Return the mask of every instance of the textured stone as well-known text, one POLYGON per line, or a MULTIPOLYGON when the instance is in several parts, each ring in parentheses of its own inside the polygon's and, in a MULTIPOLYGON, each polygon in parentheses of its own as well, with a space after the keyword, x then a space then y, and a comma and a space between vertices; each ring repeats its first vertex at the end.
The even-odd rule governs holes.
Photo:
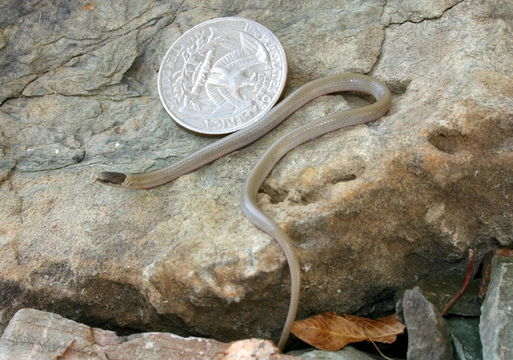
POLYGON ((227 344, 215 340, 191 337, 185 338, 167 333, 144 333, 121 337, 117 336, 114 332, 86 326, 64 318, 58 315, 31 309, 22 309, 15 314, 0 339, 0 360, 14 360, 25 359, 52 360, 56 359, 67 360, 153 360, 202 360, 206 359, 219 360, 292 360, 297 358, 292 356, 280 355, 278 349, 269 341, 255 339, 243 340, 227 344))
POLYGON ((306 360, 373 360, 374 358, 369 355, 354 348, 349 346, 348 346, 340 350, 332 352, 317 350, 301 351, 291 352, 290 355, 295 355, 301 359, 306 360))
POLYGON ((447 318, 447 322, 456 360, 479 360, 483 359, 481 342, 479 334, 479 317, 465 317, 455 316, 447 318))
POLYGON ((491 281, 488 287, 488 291, 482 307, 482 312, 479 330, 483 347, 483 358, 486 360, 513 359, 513 258, 495 257, 492 261, 492 268, 491 281))
MULTIPOLYGON (((419 281, 416 285, 429 302, 433 304, 440 312, 458 292, 461 288, 464 281, 464 275, 459 273, 459 276, 438 276, 431 278, 426 278, 419 281)), ((451 307, 448 311, 448 315, 474 316, 479 317, 481 314, 481 301, 479 297, 479 292, 481 284, 481 279, 474 279, 469 285, 462 295, 451 307)), ((395 297, 398 301, 403 298, 404 292, 403 290, 397 293, 395 297)))
POLYGON ((388 83, 396 93, 390 114, 372 125, 335 132, 291 151, 279 164, 261 189, 259 205, 293 237, 303 269, 303 294, 299 316, 327 311, 365 313, 429 274, 463 274, 468 247, 483 248, 512 244, 513 142, 512 7, 509 1, 412 1, 397 10, 398 1, 371 0, 337 1, 164 1, 131 0, 91 2, 3 0, 0 4, 0 174, 0 323, 5 326, 16 310, 26 306, 46 309, 91 324, 119 328, 207 335, 225 341, 251 336, 277 339, 288 307, 289 282, 284 258, 276 243, 249 223, 239 211, 239 190, 246 175, 266 147, 284 133, 326 113, 368 103, 359 97, 334 95, 318 99, 260 141, 162 187, 148 191, 125 191, 96 184, 92 175, 101 170, 142 171, 159 168, 214 140, 190 134, 174 124, 160 105, 156 87, 157 68, 167 48, 181 33, 204 20, 227 15, 245 16, 268 26, 281 40, 288 54, 290 74, 287 92, 317 77, 348 71, 366 72, 388 83))
POLYGON ((449 360, 453 359, 453 351, 449 337, 447 326, 443 318, 441 318, 437 309, 430 303, 426 299, 418 288, 406 291, 403 298, 403 314, 408 334, 408 347, 407 358, 419 360, 449 360))
POLYGON ((440 18, 443 14, 446 11, 457 4, 461 3, 463 0, 410 0, 406 1, 402 0, 388 0, 383 15, 383 20, 393 24, 401 24, 408 21, 416 23, 429 19, 433 19, 440 18))

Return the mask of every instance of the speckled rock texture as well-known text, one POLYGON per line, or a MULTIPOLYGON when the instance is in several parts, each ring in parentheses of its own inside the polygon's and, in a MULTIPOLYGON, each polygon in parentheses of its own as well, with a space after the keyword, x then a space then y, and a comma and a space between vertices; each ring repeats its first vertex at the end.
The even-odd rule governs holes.
POLYGON ((507 257, 495 256, 492 261, 491 281, 489 285, 485 300, 482 307, 482 313, 479 325, 479 331, 481 339, 483 352, 483 358, 486 360, 500 360, 513 358, 513 258, 507 257))
POLYGON ((308 351, 293 351, 289 353, 297 356, 303 360, 374 360, 375 358, 350 346, 348 346, 338 351, 306 350, 308 351))
POLYGON ((441 317, 437 308, 426 299, 418 287, 413 288, 415 289, 405 291, 402 304, 403 308, 403 315, 408 333, 408 344, 407 359, 430 360, 453 360, 453 350, 446 321, 441 317))
POLYGON ((479 317, 473 317, 453 316, 447 319, 446 319, 450 334, 451 341, 454 351, 455 360, 483 360, 483 355, 481 339, 479 333, 479 325, 480 321, 479 317))
POLYGON ((0 323, 4 328, 17 309, 31 307, 48 310, 91 325, 130 331, 169 331, 183 335, 203 335, 226 341, 252 336, 277 339, 288 308, 289 278, 284 256, 275 242, 246 220, 239 209, 239 191, 246 175, 265 148, 284 133, 328 112, 365 105, 368 99, 337 94, 317 99, 260 141, 164 186, 148 191, 127 191, 100 185, 93 180, 95 172, 106 170, 140 172, 161 167, 216 139, 193 135, 175 125, 159 102, 156 85, 158 66, 168 47, 183 32, 202 21, 221 16, 241 16, 258 21, 273 31, 282 42, 289 60, 288 92, 317 77, 349 71, 369 74, 387 83, 395 93, 391 113, 373 124, 334 132, 295 149, 279 163, 260 191, 259 205, 292 236, 303 270, 303 291, 299 317, 329 311, 368 314, 374 309, 393 308, 393 294, 427 275, 463 275, 468 248, 485 249, 513 244, 513 100, 513 4, 507 0, 421 1, 364 0, 344 1, 175 1, 171 0, 75 1, 1 0, 0 9, 0 323))
POLYGON ((113 332, 90 327, 64 318, 56 314, 30 309, 22 309, 17 312, 0 338, 0 360, 15 360, 26 359, 49 360, 181 360, 250 360, 292 360, 300 358, 280 354, 278 349, 268 340, 251 339, 238 341, 228 344, 223 343, 215 340, 191 337, 185 338, 168 333, 146 333, 127 336, 118 336, 113 332))

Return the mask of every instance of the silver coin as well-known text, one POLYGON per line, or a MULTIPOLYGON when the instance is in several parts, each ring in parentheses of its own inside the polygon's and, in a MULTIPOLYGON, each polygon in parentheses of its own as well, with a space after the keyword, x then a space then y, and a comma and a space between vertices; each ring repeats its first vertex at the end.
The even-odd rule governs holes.
POLYGON ((287 73, 287 64, 284 50, 277 38, 263 25, 247 19, 235 17, 227 17, 206 21, 187 31, 171 45, 162 62, 158 76, 158 89, 161 100, 166 110, 176 122, 193 131, 205 134, 224 134, 236 131, 257 121, 276 103, 284 87, 287 73))

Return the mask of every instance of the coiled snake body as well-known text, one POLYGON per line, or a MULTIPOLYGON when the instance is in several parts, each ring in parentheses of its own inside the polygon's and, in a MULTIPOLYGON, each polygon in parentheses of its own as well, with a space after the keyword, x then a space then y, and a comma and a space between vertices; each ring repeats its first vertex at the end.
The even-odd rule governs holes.
POLYGON ((298 309, 300 289, 300 267, 289 236, 261 211, 256 202, 256 198, 259 188, 274 166, 288 151, 301 144, 326 133, 345 127, 369 122, 378 119, 388 111, 391 105, 391 94, 386 85, 366 75, 346 73, 311 81, 297 89, 265 115, 261 120, 202 148, 169 166, 149 173, 135 174, 127 174, 115 172, 103 172, 97 175, 97 180, 105 184, 130 189, 148 189, 162 185, 255 141, 271 130, 302 106, 315 98, 325 94, 346 91, 358 92, 372 95, 376 101, 370 105, 329 115, 300 127, 284 135, 268 148, 247 177, 242 190, 241 207, 247 218, 256 226, 267 233, 279 243, 286 257, 289 267, 291 279, 290 305, 278 346, 283 350, 298 309))

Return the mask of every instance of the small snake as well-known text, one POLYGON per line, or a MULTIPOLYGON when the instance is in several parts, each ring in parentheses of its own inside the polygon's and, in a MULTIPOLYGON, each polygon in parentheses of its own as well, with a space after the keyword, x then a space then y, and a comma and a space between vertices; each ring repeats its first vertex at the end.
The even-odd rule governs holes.
POLYGON ((309 101, 326 94, 345 91, 358 92, 372 95, 376 101, 370 105, 329 115, 302 126, 284 135, 269 148, 259 160, 248 176, 243 187, 241 202, 241 208, 247 218, 256 226, 267 233, 279 243, 286 257, 289 267, 291 279, 291 289, 289 309, 278 346, 282 351, 286 343, 298 309, 300 290, 300 266, 289 237, 275 222, 264 214, 258 206, 256 200, 257 193, 263 182, 278 161, 289 151, 299 145, 317 137, 340 128, 366 123, 377 119, 384 115, 391 107, 391 92, 384 84, 366 75, 347 73, 332 76, 312 81, 300 87, 272 109, 259 121, 198 150, 169 166, 149 173, 129 174, 114 172, 103 172, 97 175, 97 180, 104 184, 130 189, 147 189, 160 186, 215 160, 260 138, 309 101))

